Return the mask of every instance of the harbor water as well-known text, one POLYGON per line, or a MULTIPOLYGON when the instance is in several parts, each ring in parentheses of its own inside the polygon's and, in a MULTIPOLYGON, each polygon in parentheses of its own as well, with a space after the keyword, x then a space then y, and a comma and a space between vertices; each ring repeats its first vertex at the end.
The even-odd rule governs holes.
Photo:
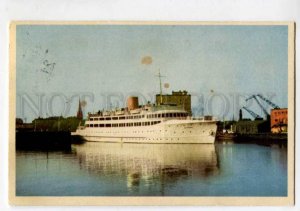
POLYGON ((16 150, 16 196, 23 196, 287 196, 287 151, 286 147, 273 146, 269 147, 252 144, 217 143, 213 144, 132 144, 87 142, 80 144, 72 144, 71 150, 63 151, 42 151, 16 150))

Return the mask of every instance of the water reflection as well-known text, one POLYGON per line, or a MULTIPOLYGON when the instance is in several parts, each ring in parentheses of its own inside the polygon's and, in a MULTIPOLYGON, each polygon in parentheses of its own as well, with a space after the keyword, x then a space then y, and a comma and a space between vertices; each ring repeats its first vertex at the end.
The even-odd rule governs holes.
POLYGON ((115 175, 127 178, 127 187, 130 188, 138 187, 141 183, 146 186, 150 186, 150 184, 156 181, 159 181, 163 184, 175 182, 181 179, 200 179, 219 173, 217 154, 216 155, 215 145, 211 144, 132 144, 88 142, 81 145, 73 145, 73 148, 79 160, 80 165, 92 173, 110 176, 115 175))
POLYGON ((168 144, 141 144, 101 143, 89 142, 81 145, 72 145, 72 151, 68 152, 60 151, 43 152, 33 151, 16 151, 16 195, 21 196, 287 196, 287 148, 258 146, 254 144, 218 144, 213 145, 195 144, 178 144, 174 145, 168 144))

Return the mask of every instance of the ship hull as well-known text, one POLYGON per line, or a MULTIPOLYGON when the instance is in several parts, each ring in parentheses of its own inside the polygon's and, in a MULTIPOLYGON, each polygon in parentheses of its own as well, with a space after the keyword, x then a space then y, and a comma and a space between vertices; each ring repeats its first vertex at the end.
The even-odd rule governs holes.
POLYGON ((215 142, 216 132, 217 127, 216 122, 212 121, 179 121, 173 120, 165 122, 155 125, 138 127, 108 128, 86 128, 78 130, 71 135, 78 135, 82 137, 87 141, 100 142, 108 142, 131 143, 155 143, 198 144, 211 144, 215 142))

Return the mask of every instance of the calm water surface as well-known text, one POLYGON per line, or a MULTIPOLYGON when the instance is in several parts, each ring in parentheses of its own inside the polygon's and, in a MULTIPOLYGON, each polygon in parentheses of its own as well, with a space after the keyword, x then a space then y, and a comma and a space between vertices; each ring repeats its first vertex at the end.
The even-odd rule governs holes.
POLYGON ((287 196, 287 148, 271 147, 266 147, 253 144, 176 144, 136 144, 98 143, 88 142, 80 145, 72 145, 72 152, 39 152, 17 151, 16 158, 16 192, 18 196, 287 196))

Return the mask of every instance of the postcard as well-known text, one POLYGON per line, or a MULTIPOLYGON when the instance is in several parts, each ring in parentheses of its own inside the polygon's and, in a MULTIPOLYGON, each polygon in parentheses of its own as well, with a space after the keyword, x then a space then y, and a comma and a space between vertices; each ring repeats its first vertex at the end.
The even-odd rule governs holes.
POLYGON ((69 22, 17 21, 10 24, 10 134, 9 143, 9 200, 12 205, 266 205, 294 205, 294 148, 295 144, 294 69, 294 23, 289 22, 69 22))

